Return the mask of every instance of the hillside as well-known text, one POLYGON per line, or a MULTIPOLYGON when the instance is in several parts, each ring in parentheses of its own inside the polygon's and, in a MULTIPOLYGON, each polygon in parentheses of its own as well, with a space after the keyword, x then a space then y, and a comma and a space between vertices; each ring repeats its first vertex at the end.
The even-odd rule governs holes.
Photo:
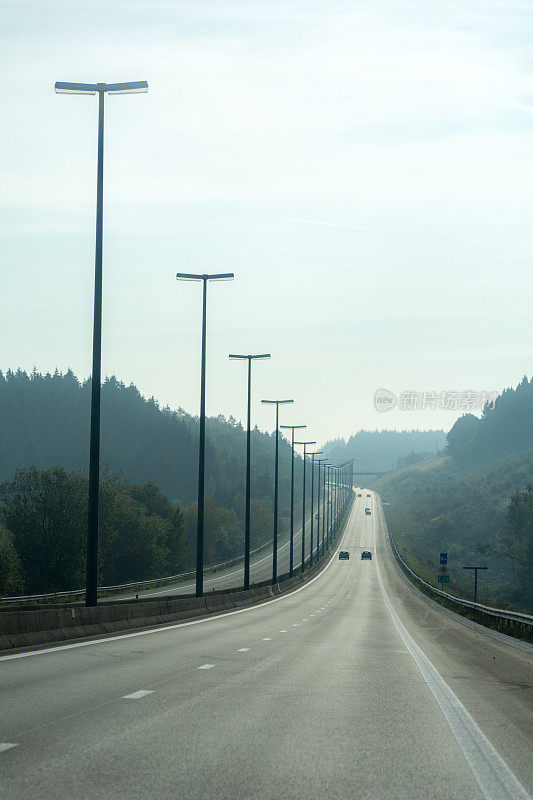
MULTIPOLYGON (((90 405, 90 381, 79 382, 71 371, 44 375, 19 371, 0 375, 0 592, 43 592, 74 588, 83 584, 87 509, 87 481, 90 405)), ((101 422, 100 553, 99 574, 104 584, 175 574, 191 567, 196 540, 198 420, 180 409, 160 408, 156 400, 143 398, 134 385, 127 387, 112 376, 102 386, 101 422)), ((242 555, 244 547, 244 512, 246 433, 239 422, 221 416, 206 420, 206 485, 205 558, 208 565, 242 555)), ((274 436, 256 429, 252 433, 252 508, 251 547, 260 546, 272 536, 274 436)), ((280 533, 288 528, 291 447, 286 440, 280 437, 280 533)), ((295 458, 295 501, 299 510, 301 501, 302 460, 295 458)))
POLYGON ((459 419, 448 435, 448 446, 445 455, 392 472, 372 484, 381 494, 389 527, 409 563, 435 585, 440 551, 449 552, 450 592, 471 597, 472 576, 461 568, 468 564, 486 564, 490 569, 480 577, 479 600, 531 609, 531 550, 533 546, 533 524, 525 509, 518 525, 514 525, 512 508, 525 504, 529 497, 528 485, 533 481, 533 383, 525 379, 514 389, 509 389, 497 400, 494 408, 486 408, 481 419, 466 415, 459 419))
MULTIPOLYGON (((134 385, 126 386, 115 378, 107 378, 102 386, 101 415, 101 460, 114 473, 123 474, 124 478, 134 484, 155 483, 170 501, 186 504, 196 499, 197 481, 198 419, 179 409, 161 408, 154 398, 145 399, 134 385)), ((41 375, 36 372, 29 375, 19 370, 0 375, 0 481, 11 479, 16 468, 35 466, 42 469, 58 465, 83 473, 88 470, 90 405, 90 380, 80 383, 72 372, 41 375)), ((245 492, 245 432, 239 422, 221 416, 206 420, 206 492, 224 506, 233 507, 237 496, 245 492)), ((252 434, 252 497, 270 503, 273 492, 274 435, 256 430, 252 434)), ((285 439, 280 439, 280 508, 285 511, 289 505, 290 446, 285 439)), ((297 457, 296 470, 301 471, 301 460, 297 457)))
POLYGON ((355 469, 363 469, 369 471, 386 472, 398 465, 399 460, 415 460, 419 457, 427 458, 444 448, 446 443, 446 435, 444 429, 436 430, 410 430, 396 431, 392 430, 372 431, 361 430, 347 439, 339 439, 328 441, 323 448, 326 456, 334 461, 343 461, 354 458, 355 464, 355 469))

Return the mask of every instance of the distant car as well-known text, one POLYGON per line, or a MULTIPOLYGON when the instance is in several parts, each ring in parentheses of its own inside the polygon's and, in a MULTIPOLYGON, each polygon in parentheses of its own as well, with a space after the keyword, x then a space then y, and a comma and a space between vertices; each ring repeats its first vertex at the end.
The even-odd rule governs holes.
POLYGON ((367 494, 367 497, 371 497, 371 494, 367 494))
POLYGON ((361 559, 364 560, 371 560, 372 558, 372 556, 371 552, 366 550, 367 551, 362 551, 361 555, 361 559))
POLYGON ((360 493, 358 493, 358 497, 362 497, 362 494, 360 493))
POLYGON ((366 509, 365 507, 365 515, 371 515, 371 509, 367 507, 366 509))
POLYGON ((339 554, 339 560, 348 560, 350 556, 348 551, 340 551, 339 554))

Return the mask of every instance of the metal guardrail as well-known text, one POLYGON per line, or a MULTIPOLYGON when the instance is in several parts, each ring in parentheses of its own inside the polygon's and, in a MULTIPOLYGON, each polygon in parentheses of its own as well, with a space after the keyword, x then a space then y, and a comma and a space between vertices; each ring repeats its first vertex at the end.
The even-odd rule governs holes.
MULTIPOLYGON (((177 581, 195 575, 195 571, 189 571, 175 575, 127 583, 111 586, 102 586, 98 587, 98 594, 105 592, 118 591, 130 589, 142 589, 177 581)), ((22 596, 0 597, 0 604, 18 602, 48 600, 64 597, 73 597, 85 595, 86 588, 40 594, 22 596)), ((235 565, 244 559, 244 556, 238 556, 224 562, 206 567, 205 572, 209 573, 214 570, 218 570, 224 567, 235 565)), ((271 539, 253 550, 250 551, 250 555, 254 555, 271 543, 271 539)))
POLYGON ((455 596, 438 589, 427 582, 416 573, 404 560, 400 554, 391 533, 388 532, 389 539, 395 556, 407 572, 414 576, 417 581, 433 592, 452 602, 470 609, 490 615, 501 619, 533 626, 533 616, 514 611, 494 608, 461 598, 455 596))

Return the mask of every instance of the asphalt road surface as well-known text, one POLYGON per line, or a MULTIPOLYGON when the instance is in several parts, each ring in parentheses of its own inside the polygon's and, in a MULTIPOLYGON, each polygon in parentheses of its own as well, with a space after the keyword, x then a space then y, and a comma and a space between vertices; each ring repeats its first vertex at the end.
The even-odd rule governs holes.
POLYGON ((251 608, 189 622, 1 657, 0 776, 2 800, 103 800, 110 798, 272 799, 359 798, 366 800, 526 800, 533 788, 532 723, 533 647, 514 646, 474 630, 428 604, 405 585, 389 558, 379 498, 356 500, 341 546, 351 553, 350 561, 332 560, 324 571, 297 591, 251 608), (360 549, 372 549, 372 561, 360 561, 360 549), (362 508, 370 502, 374 513, 365 517, 362 508))

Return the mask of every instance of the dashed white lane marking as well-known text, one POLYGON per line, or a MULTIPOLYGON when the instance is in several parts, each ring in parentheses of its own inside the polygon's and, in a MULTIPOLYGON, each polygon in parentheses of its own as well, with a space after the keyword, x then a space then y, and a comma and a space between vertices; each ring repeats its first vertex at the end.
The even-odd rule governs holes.
POLYGON ((0 753, 16 747, 19 745, 16 743, 7 743, 0 742, 0 753))
POLYGON ((283 629, 285 630, 280 630, 280 633, 286 633, 289 631, 287 630, 283 629))
POLYGON ((207 663, 196 668, 199 670, 205 670, 213 668, 216 665, 207 663))
POLYGON ((299 624, 295 623, 291 625, 293 626, 291 627, 299 627, 299 624))
POLYGON ((272 641, 272 637, 265 637, 264 636, 263 641, 272 641))
POLYGON ((316 615, 314 614, 310 614, 310 617, 314 617, 316 615))
POLYGON ((246 652, 250 650, 250 648, 242 647, 244 648, 239 648, 237 652, 246 652))
POLYGON ((123 697, 122 699, 133 699, 135 700, 140 699, 144 697, 153 693, 153 690, 139 690, 137 691, 124 696, 123 697))
POLYGON ((305 618, 301 620, 303 621, 301 622, 306 622, 307 620, 307 618, 305 618))

